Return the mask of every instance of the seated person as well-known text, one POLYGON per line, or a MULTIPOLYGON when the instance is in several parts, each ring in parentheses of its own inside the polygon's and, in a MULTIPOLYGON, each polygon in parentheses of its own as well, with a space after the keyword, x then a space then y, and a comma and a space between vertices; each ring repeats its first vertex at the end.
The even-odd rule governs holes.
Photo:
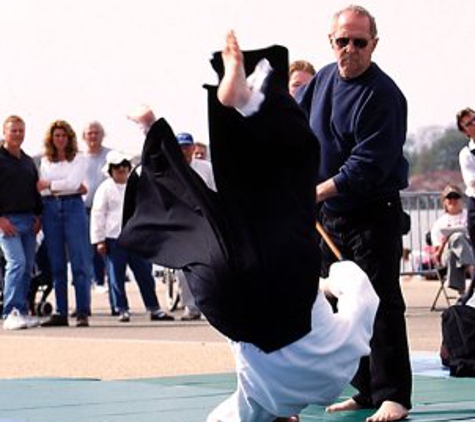
POLYGON ((124 246, 163 266, 183 269, 198 306, 211 325, 229 338, 235 360, 238 380, 236 391, 208 416, 207 422, 271 422, 277 420, 298 420, 297 414, 310 403, 328 404, 338 397, 356 372, 361 356, 368 354, 374 319, 379 301, 365 273, 352 262, 339 262, 330 268, 329 290, 339 297, 339 312, 334 314, 324 295, 318 293, 320 259, 316 220, 315 182, 318 159, 318 146, 304 114, 287 91, 287 50, 277 46, 245 55, 246 63, 232 31, 221 56, 216 54, 214 64, 222 73, 220 87, 208 87, 210 142, 217 192, 211 191, 185 161, 172 131, 163 118, 155 122, 148 133, 142 156, 142 170, 139 178, 129 179, 124 210, 125 224, 119 242, 124 246), (253 152, 243 159, 235 160, 243 146, 253 152), (245 79, 258 62, 251 82, 245 79), (260 61, 263 55, 269 60, 260 61))
POLYGON ((431 238, 435 259, 438 264, 447 268, 447 279, 449 287, 458 291, 461 297, 469 291, 471 282, 466 280, 468 275, 471 280, 475 272, 475 258, 472 246, 468 237, 467 226, 467 214, 464 208, 462 191, 457 186, 448 184, 444 189, 441 196, 444 212, 434 223, 431 230, 431 238))

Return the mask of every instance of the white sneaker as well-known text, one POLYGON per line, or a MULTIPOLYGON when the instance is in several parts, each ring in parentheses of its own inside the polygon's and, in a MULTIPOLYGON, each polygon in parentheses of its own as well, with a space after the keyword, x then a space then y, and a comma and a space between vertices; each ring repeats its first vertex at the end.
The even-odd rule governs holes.
POLYGON ((5 320, 3 324, 3 328, 6 330, 13 330, 26 329, 27 327, 27 322, 24 316, 15 308, 10 312, 10 313, 5 320))
POLYGON ((26 316, 24 317, 27 325, 27 328, 32 328, 37 327, 40 325, 40 321, 39 318, 32 316, 26 316))
POLYGON ((100 293, 98 294, 103 294, 108 293, 108 287, 104 285, 95 285, 94 288, 95 292, 100 293))

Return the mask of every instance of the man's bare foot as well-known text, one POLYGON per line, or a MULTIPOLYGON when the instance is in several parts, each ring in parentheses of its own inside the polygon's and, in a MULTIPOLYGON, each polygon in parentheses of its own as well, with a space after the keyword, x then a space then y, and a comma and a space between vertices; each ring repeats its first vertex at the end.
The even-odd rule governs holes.
POLYGON ((404 419, 408 416, 408 410, 402 405, 396 402, 387 400, 383 402, 379 409, 371 416, 366 419, 366 422, 387 422, 398 421, 404 419))
POLYGON ((226 44, 222 52, 222 56, 225 72, 218 89, 218 100, 224 105, 230 107, 241 107, 248 101, 251 95, 251 91, 247 84, 243 61, 243 56, 236 37, 232 30, 227 35, 226 40, 226 44))
POLYGON ((332 413, 342 411, 347 411, 358 410, 362 408, 362 406, 357 403, 353 398, 351 398, 342 402, 333 404, 327 407, 326 410, 327 413, 332 413))

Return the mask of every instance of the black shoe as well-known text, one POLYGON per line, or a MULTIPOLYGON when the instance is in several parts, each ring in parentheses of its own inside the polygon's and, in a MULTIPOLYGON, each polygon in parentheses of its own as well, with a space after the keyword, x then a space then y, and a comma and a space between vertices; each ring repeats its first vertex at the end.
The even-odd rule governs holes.
MULTIPOLYGON (((76 310, 74 310, 70 313, 70 317, 75 318, 77 317, 77 314, 76 310)), ((90 310, 87 312, 87 316, 89 316, 89 318, 92 314, 90 310)))
POLYGON ((122 323, 129 322, 130 322, 130 313, 128 311, 124 311, 122 312, 121 312, 119 317, 118 320, 120 322, 124 322, 122 323))
POLYGON ((151 312, 150 317, 151 320, 154 321, 174 321, 175 318, 173 316, 166 313, 162 310, 159 310, 151 312))
POLYGON ((63 316, 58 314, 53 314, 46 320, 41 323, 40 326, 45 327, 52 327, 67 326, 69 325, 68 318, 67 316, 63 316))
POLYGON ((76 320, 76 327, 89 327, 89 321, 87 316, 85 315, 79 315, 76 320))

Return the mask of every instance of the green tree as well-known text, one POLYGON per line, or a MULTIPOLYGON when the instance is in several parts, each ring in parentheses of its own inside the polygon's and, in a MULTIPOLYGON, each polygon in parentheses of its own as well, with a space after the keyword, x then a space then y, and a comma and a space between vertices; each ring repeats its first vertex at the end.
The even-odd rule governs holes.
MULTIPOLYGON (((442 132, 431 144, 425 144, 417 150, 414 148, 409 148, 405 152, 410 164, 410 175, 422 174, 440 170, 446 170, 459 171, 459 159, 458 161, 459 152, 467 143, 467 138, 455 128, 451 127, 442 132)), ((412 147, 417 143, 417 139, 410 138, 409 146, 412 147)))
POLYGON ((459 170, 459 152, 467 143, 467 137, 454 128, 449 128, 444 133, 440 139, 435 142, 432 148, 433 150, 435 170, 459 170))

